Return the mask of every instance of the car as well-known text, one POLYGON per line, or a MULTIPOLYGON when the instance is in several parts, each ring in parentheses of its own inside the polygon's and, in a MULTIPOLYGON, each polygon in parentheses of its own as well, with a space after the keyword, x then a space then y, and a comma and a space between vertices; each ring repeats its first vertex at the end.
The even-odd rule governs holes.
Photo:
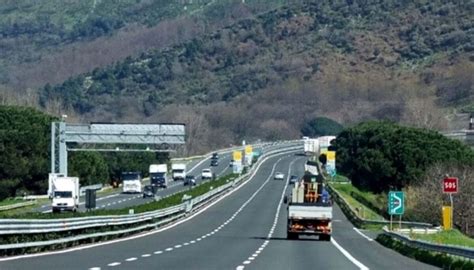
POLYGON ((212 179, 213 174, 212 173, 211 169, 203 169, 202 171, 201 178, 204 179, 212 179))
POLYGON ((219 155, 216 151, 214 154, 213 152, 211 159, 218 159, 219 157, 219 155))
POLYGON ((295 175, 291 175, 289 181, 290 184, 294 184, 294 183, 298 182, 298 177, 295 175))
POLYGON ((229 167, 233 167, 234 163, 234 160, 231 160, 229 164, 229 167))
POLYGON ((144 187, 143 194, 143 198, 152 197, 156 196, 155 195, 155 190, 153 186, 151 185, 147 185, 144 187))
POLYGON ((219 163, 217 159, 212 159, 210 165, 213 166, 218 166, 219 163))
POLYGON ((274 176, 274 179, 277 180, 283 180, 284 178, 284 174, 280 172, 276 172, 274 176))
POLYGON ((184 185, 188 185, 192 186, 196 185, 196 180, 194 175, 186 175, 186 177, 184 181, 184 185))

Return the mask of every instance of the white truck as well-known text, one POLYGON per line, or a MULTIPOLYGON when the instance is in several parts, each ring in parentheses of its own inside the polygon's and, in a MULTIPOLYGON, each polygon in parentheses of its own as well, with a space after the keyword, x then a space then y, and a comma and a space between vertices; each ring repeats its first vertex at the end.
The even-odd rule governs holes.
POLYGON ((305 155, 318 154, 319 152, 319 139, 315 138, 306 138, 302 141, 304 141, 304 151, 305 155))
POLYGON ((158 187, 167 188, 168 184, 167 171, 168 173, 167 164, 152 164, 149 166, 149 170, 150 184, 153 186, 158 187))
POLYGON ((62 211, 71 211, 76 212, 79 207, 79 177, 69 177, 59 176, 51 179, 51 192, 50 197, 52 201, 52 212, 55 213, 62 211))
POLYGON ((186 177, 186 164, 178 163, 172 164, 172 168, 171 166, 172 172, 172 176, 173 180, 184 180, 186 177))
POLYGON ((322 185, 314 182, 305 182, 302 179, 292 190, 291 198, 285 198, 285 202, 288 202, 287 233, 287 239, 297 239, 301 235, 319 235, 319 239, 329 241, 331 240, 332 228, 332 222, 333 210, 331 201, 329 199, 329 195, 322 185))
POLYGON ((141 173, 139 172, 122 172, 121 178, 123 183, 122 182, 123 193, 140 193, 142 192, 141 173))

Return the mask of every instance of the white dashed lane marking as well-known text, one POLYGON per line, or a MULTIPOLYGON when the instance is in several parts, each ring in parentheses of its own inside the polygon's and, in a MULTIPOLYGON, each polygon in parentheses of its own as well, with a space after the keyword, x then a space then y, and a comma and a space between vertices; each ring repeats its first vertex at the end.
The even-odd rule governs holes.
MULTIPOLYGON (((184 245, 185 246, 195 243, 213 235, 218 232, 235 218, 253 199, 263 188, 267 184, 271 178, 275 169, 277 164, 282 158, 280 158, 274 165, 271 172, 269 177, 267 179, 252 195, 230 218, 218 227, 212 231, 194 240, 189 241, 182 244, 178 244, 173 247, 166 248, 165 251, 170 252, 176 249, 180 248, 184 245)), ((250 264, 252 260, 254 260, 260 251, 259 251, 255 253, 244 262, 244 264, 250 264)), ((125 261, 130 262, 135 261, 139 258, 135 257, 132 257, 125 260, 125 261)), ((119 262, 109 263, 108 266, 116 266, 122 264, 119 262)), ((164 252, 160 250, 158 251, 152 252, 156 255, 162 254, 164 252)), ((144 258, 153 256, 150 254, 144 254, 140 256, 144 258)), ((266 240, 261 248, 262 249, 270 241, 266 240)), ((240 266, 236 269, 243 269, 245 266, 240 266)), ((132 197, 127 200, 133 199, 132 197)), ((275 222, 273 228, 276 224, 275 222)))

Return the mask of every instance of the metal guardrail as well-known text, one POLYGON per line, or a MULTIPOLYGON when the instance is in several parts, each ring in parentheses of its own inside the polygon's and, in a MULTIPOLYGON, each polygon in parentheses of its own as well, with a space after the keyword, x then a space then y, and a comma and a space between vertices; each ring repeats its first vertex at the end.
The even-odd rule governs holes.
POLYGON ((92 185, 80 187, 79 192, 80 196, 84 196, 87 189, 97 190, 101 190, 103 188, 103 184, 94 184, 96 185, 92 185))
MULTIPOLYGON (((391 221, 385 220, 375 220, 365 219, 358 216, 350 206, 350 205, 339 193, 339 192, 329 185, 329 190, 331 194, 340 207, 346 210, 346 211, 356 223, 360 224, 375 225, 389 225, 391 221)), ((430 228, 434 227, 433 224, 420 222, 402 221, 401 220, 401 224, 405 225, 409 227, 417 227, 430 228)), ((397 221, 396 224, 400 223, 397 221)))
POLYGON ((101 232, 83 235, 74 236, 70 237, 57 239, 42 241, 29 242, 25 243, 20 243, 8 244, 0 245, 0 250, 5 250, 22 248, 26 248, 43 246, 47 246, 57 244, 62 244, 77 241, 93 238, 106 236, 123 234, 145 230, 146 229, 155 228, 173 221, 182 217, 186 214, 184 213, 172 217, 161 220, 155 223, 147 224, 140 226, 128 229, 118 230, 106 232, 101 232))
MULTIPOLYGON (((443 245, 431 243, 424 241, 418 240, 414 240, 404 235, 391 231, 384 227, 384 234, 403 242, 409 246, 431 251, 445 253, 450 255, 463 257, 465 258, 474 259, 474 249, 472 248, 449 245, 443 245)), ((357 215, 349 205, 347 201, 333 188, 329 186, 331 193, 341 208, 346 210, 344 212, 350 215, 349 219, 353 219, 356 223, 361 224, 365 224, 388 225, 391 221, 383 220, 369 220, 358 217, 357 215)), ((434 226, 428 223, 416 222, 402 221, 401 224, 411 227, 418 227, 429 228, 434 226)))
POLYGON ((0 235, 19 234, 26 234, 45 233, 76 230, 95 227, 119 225, 141 222, 167 216, 180 212, 184 212, 185 208, 184 204, 170 207, 169 208, 136 214, 126 215, 102 216, 96 216, 76 218, 54 219, 0 219, 0 235))
MULTIPOLYGON (((189 201, 184 203, 164 209, 136 214, 108 216, 96 216, 75 218, 55 219, 0 219, 0 235, 25 234, 50 233, 52 232, 71 231, 88 228, 122 225, 140 223, 153 220, 159 218, 173 217, 166 220, 175 220, 177 216, 182 216, 189 212, 189 201)), ((147 224, 124 230, 88 234, 52 240, 0 245, 0 250, 4 250, 16 248, 23 248, 57 244, 110 235, 114 235, 146 229, 163 224, 163 220, 157 223, 147 224)), ((255 166, 249 172, 226 184, 216 188, 206 193, 191 200, 191 208, 204 203, 218 194, 237 184, 250 175, 257 166, 255 166)), ((260 163, 275 154, 295 151, 303 146, 292 146, 266 152, 256 164, 260 163)))
POLYGON ((409 246, 431 251, 436 252, 445 253, 451 255, 458 256, 471 259, 474 259, 474 248, 463 247, 450 245, 441 245, 419 240, 414 240, 404 235, 394 232, 390 231, 386 228, 384 228, 384 234, 403 242, 409 246))

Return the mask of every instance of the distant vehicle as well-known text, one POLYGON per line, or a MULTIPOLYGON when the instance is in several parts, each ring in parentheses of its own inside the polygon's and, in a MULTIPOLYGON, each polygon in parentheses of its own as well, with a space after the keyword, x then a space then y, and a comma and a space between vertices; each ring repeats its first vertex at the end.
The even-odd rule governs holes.
POLYGON ((52 202, 52 212, 54 213, 59 212, 64 210, 76 212, 79 207, 79 177, 55 177, 52 181, 52 192, 51 196, 52 202))
POLYGON ((194 176, 195 175, 187 175, 184 181, 184 185, 188 185, 192 186, 196 185, 196 180, 194 176))
POLYGON ((174 163, 176 164, 172 164, 172 174, 173 180, 184 180, 186 176, 186 164, 174 163))
POLYGON ((212 179, 213 174, 212 173, 211 169, 203 169, 202 172, 201 178, 204 179, 212 179))
POLYGON ((123 183, 123 193, 141 193, 142 191, 142 186, 141 179, 142 181, 141 173, 139 172, 124 172, 121 174, 121 178, 123 183))
POLYGON ((218 166, 219 162, 218 163, 218 159, 212 159, 210 165, 213 166, 218 166))
POLYGON ((219 157, 219 155, 216 151, 214 154, 213 152, 211 159, 218 159, 219 157))
POLYGON ((229 164, 229 167, 233 167, 234 163, 234 160, 231 160, 229 164))
POLYGON ((280 172, 276 172, 274 176, 274 179, 277 180, 283 180, 284 178, 284 174, 280 172))
POLYGON ((291 175, 289 181, 290 184, 294 184, 294 183, 298 182, 298 177, 295 175, 291 175))
POLYGON ((168 183, 167 170, 167 164, 152 164, 149 167, 150 184, 157 187, 167 188, 168 183))
POLYGON ((151 185, 147 185, 144 187, 143 194, 143 198, 152 197, 154 197, 155 193, 155 190, 153 186, 151 185))

